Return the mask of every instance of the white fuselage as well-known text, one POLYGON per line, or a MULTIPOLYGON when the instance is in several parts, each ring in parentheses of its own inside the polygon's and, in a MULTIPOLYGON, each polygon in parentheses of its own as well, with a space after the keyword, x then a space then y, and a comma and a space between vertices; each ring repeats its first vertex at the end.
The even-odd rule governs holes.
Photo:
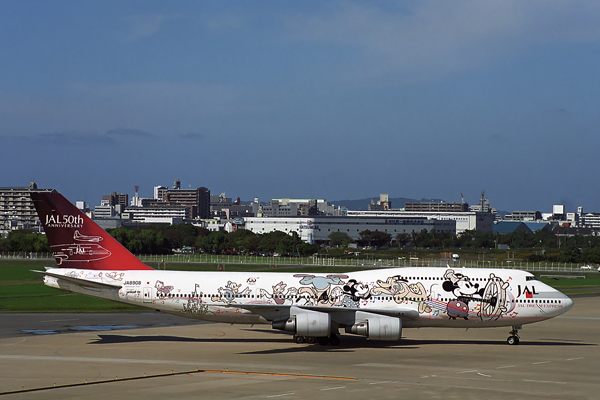
POLYGON ((329 313, 343 327, 343 314, 355 310, 400 317, 404 327, 472 327, 517 326, 551 318, 569 310, 573 304, 570 298, 538 280, 530 273, 521 270, 421 267, 386 269, 327 274, 243 272, 193 272, 146 270, 105 271, 58 268, 47 270, 55 276, 44 276, 45 285, 74 292, 203 320, 233 323, 268 323, 288 317, 290 307, 297 306, 329 313), (86 285, 85 281, 108 285, 86 285), (60 279, 56 275, 74 278, 70 280, 60 279))

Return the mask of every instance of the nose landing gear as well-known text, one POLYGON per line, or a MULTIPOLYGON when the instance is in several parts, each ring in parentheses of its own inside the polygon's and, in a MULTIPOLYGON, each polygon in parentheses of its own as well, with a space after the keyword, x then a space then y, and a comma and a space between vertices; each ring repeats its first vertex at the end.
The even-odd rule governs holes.
POLYGON ((513 326, 511 332, 510 330, 509 336, 507 339, 507 343, 510 345, 518 345, 520 340, 518 333, 518 331, 523 327, 519 325, 520 326, 513 326))

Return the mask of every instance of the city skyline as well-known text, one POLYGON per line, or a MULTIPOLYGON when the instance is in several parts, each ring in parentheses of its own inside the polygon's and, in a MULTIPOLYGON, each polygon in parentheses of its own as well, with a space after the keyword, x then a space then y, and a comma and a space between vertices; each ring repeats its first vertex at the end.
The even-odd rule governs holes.
POLYGON ((70 199, 91 202, 113 191, 133 194, 133 186, 139 184, 141 196, 151 196, 153 186, 181 179, 183 188, 205 186, 216 194, 224 192, 244 200, 289 197, 323 198, 333 201, 368 198, 384 192, 392 197, 435 198, 460 203, 462 192, 469 204, 477 204, 482 189, 497 210, 545 210, 562 203, 571 212, 581 205, 586 212, 600 212, 600 188, 590 183, 599 164, 600 127, 600 5, 596 2, 487 1, 439 2, 378 1, 232 2, 184 1, 173 3, 146 1, 64 2, 60 3, 7 1, 0 3, 0 49, 7 57, 0 67, 0 156, 1 186, 26 186, 32 181, 45 188, 55 188, 70 199))
MULTIPOLYGON (((308 200, 317 199, 324 200, 334 206, 339 207, 351 202, 354 205, 348 209, 352 210, 367 210, 369 205, 373 201, 377 203, 381 194, 376 196, 353 199, 337 199, 333 200, 318 196, 314 197, 301 196, 295 197, 286 196, 275 198, 258 198, 260 204, 268 204, 271 200, 286 199, 304 199, 308 200)), ((491 208, 495 209, 498 213, 502 215, 516 211, 538 211, 542 213, 552 213, 554 204, 549 205, 532 209, 519 208, 511 210, 500 209, 493 204, 493 199, 489 199, 484 191, 477 199, 472 202, 463 199, 470 206, 475 206, 480 205, 481 196, 485 194, 485 199, 491 208)), ((454 203, 461 203, 462 198, 457 201, 438 198, 412 198, 401 196, 396 197, 388 196, 391 204, 391 209, 395 210, 404 208, 404 202, 431 202, 454 203)), ((93 199, 75 198, 71 200, 74 204, 77 201, 84 201, 88 207, 93 208, 101 203, 104 197, 112 193, 129 195, 129 204, 135 195, 135 186, 132 192, 125 191, 123 192, 113 191, 103 194, 97 199, 93 199)), ((228 195, 224 192, 212 191, 211 188, 207 188, 210 192, 211 196, 218 196, 223 193, 234 202, 239 197, 243 205, 253 202, 255 198, 247 198, 235 195, 228 195)), ((146 196, 142 191, 138 194, 140 198, 153 198, 155 187, 163 186, 168 189, 173 189, 173 186, 159 185, 154 185, 146 196)), ((564 207, 565 213, 575 213, 580 206, 573 207, 572 209, 561 203, 564 207)), ((590 210, 583 207, 583 213, 597 213, 600 211, 590 210)), ((191 186, 189 187, 181 187, 181 189, 197 189, 191 186)), ((57 189, 55 188, 46 188, 39 186, 40 189, 57 189)))

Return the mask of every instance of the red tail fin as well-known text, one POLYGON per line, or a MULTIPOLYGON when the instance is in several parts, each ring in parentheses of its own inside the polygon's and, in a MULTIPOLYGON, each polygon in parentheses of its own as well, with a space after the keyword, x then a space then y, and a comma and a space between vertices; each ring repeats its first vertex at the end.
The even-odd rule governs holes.
POLYGON ((54 256, 59 267, 82 269, 105 270, 131 270, 152 269, 140 261, 116 240, 56 191, 50 192, 32 192, 31 197, 41 221, 54 256))

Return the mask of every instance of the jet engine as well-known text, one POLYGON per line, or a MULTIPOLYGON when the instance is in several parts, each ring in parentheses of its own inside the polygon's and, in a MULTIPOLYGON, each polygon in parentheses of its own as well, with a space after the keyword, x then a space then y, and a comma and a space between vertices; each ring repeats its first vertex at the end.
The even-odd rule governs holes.
POLYGON ((371 340, 400 340, 402 328, 402 320, 399 318, 380 315, 358 311, 356 315, 354 324, 345 328, 346 333, 350 333, 359 335, 366 336, 371 340))
POLYGON ((283 330, 293 332, 298 336, 307 337, 328 337, 331 332, 331 316, 327 313, 320 312, 294 307, 290 307, 290 317, 286 320, 274 321, 272 325, 273 329, 283 330))

